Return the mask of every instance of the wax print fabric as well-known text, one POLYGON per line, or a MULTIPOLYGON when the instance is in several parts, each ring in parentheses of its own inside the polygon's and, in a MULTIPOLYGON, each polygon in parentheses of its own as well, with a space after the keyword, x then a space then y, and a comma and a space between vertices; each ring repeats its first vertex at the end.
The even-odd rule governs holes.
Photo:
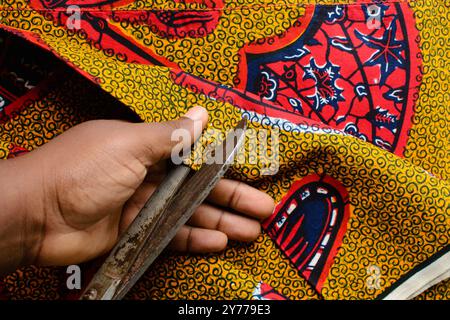
MULTIPOLYGON (((247 182, 271 195, 277 203, 275 213, 263 223, 264 233, 252 244, 232 243, 223 253, 206 255, 185 255, 167 252, 152 266, 127 297, 131 299, 371 299, 396 298, 449 299, 450 239, 450 179, 449 2, 444 0, 178 0, 1 0, 0 5, 1 50, 0 71, 0 156, 5 159, 33 150, 74 125, 90 119, 115 118, 150 122, 176 119, 194 105, 201 105, 208 109, 210 116, 209 128, 224 132, 234 126, 243 116, 249 120, 249 128, 277 134, 279 168, 274 175, 267 174, 271 159, 263 158, 233 166, 226 176, 247 182)), ((41 268, 30 266, 19 270, 4 278, 0 284, 4 298, 75 298, 81 293, 65 288, 65 268, 41 268)), ((84 285, 98 266, 100 260, 83 265, 84 285)))

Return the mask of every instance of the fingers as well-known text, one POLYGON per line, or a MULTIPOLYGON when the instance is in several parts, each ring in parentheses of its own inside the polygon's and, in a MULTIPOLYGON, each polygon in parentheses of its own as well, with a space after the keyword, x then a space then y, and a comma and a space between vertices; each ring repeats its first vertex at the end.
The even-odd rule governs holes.
MULTIPOLYGON (((226 234, 220 231, 188 226, 183 226, 171 242, 169 246, 172 250, 200 253, 217 252, 222 250, 226 247, 228 239, 226 234)), ((124 207, 120 227, 120 234, 125 231, 135 218, 144 205, 148 198, 155 191, 155 184, 143 183, 136 192, 134 196, 130 199, 124 207)), ((211 225, 215 222, 210 219, 201 217, 206 214, 211 214, 210 210, 202 210, 203 205, 196 211, 201 211, 193 216, 199 216, 198 221, 199 225, 211 225)), ((228 217, 226 218, 223 225, 226 227, 222 230, 230 229, 228 217)), ((219 216, 219 212, 214 212, 215 217, 219 216)), ((242 230, 236 234, 245 234, 242 230)), ((236 232, 231 234, 234 239, 236 232)), ((245 238, 245 236, 238 236, 241 238, 245 238)))
POLYGON ((226 246, 228 241, 227 236, 223 233, 219 231, 199 228, 188 226, 183 226, 171 242, 169 246, 173 250, 190 252, 197 253, 205 253, 218 252, 224 250, 226 246))
MULTIPOLYGON (((223 207, 228 207, 234 210, 247 215, 252 218, 245 217, 235 214, 225 209, 206 204, 200 206, 188 222, 188 226, 183 226, 171 243, 170 247, 175 250, 201 253, 222 251, 225 247, 228 239, 240 241, 254 241, 261 232, 260 222, 251 218, 259 219, 267 218, 274 210, 274 201, 267 194, 245 184, 234 180, 222 179, 209 196, 209 200, 223 207)), ((155 183, 144 182, 126 204, 123 209, 122 220, 120 226, 120 232, 124 231, 134 219, 156 187, 155 183)))
POLYGON ((275 205, 273 199, 267 194, 244 183, 238 181, 226 179, 222 179, 212 191, 208 198, 209 201, 221 206, 231 208, 239 212, 258 219, 264 219, 268 217, 272 214, 275 205))
POLYGON ((177 156, 181 150, 189 150, 191 145, 197 140, 208 121, 208 116, 207 111, 203 108, 198 106, 191 109, 182 117, 177 120, 159 123, 146 123, 138 124, 136 131, 140 145, 139 151, 143 162, 148 166, 158 162, 163 159, 169 158, 172 155, 177 156))
POLYGON ((252 241, 257 238, 261 231, 260 223, 256 220, 247 218, 210 205, 204 204, 199 207, 189 221, 188 224, 192 226, 199 227, 212 230, 216 230, 226 234, 229 239, 240 241, 252 241))

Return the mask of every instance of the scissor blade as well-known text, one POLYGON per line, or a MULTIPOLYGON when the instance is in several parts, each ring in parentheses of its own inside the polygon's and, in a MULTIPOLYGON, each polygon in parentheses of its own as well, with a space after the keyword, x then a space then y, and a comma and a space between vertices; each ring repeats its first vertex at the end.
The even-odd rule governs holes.
POLYGON ((141 252, 114 295, 113 299, 122 299, 126 294, 154 261, 174 237, 179 229, 187 222, 199 205, 203 202, 231 165, 245 138, 246 121, 242 120, 235 128, 233 132, 229 133, 224 142, 215 149, 205 163, 182 187, 174 196, 162 215, 157 226, 145 244, 141 252), (220 161, 213 161, 213 159, 220 161))
POLYGON ((177 192, 188 175, 191 169, 183 165, 180 165, 171 170, 168 175, 149 199, 139 213, 127 230, 121 237, 108 256, 100 268, 96 273, 86 288, 81 299, 111 300, 116 293, 124 278, 138 257, 152 231, 157 227, 157 223, 171 199, 177 192))

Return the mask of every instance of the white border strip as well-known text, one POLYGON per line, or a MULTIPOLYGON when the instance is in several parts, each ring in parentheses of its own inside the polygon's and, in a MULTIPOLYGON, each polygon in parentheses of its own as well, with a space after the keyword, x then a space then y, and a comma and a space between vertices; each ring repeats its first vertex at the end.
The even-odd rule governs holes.
POLYGON ((413 298, 432 286, 450 277, 450 252, 448 252, 432 263, 411 276, 404 282, 385 297, 383 300, 405 300, 413 298))

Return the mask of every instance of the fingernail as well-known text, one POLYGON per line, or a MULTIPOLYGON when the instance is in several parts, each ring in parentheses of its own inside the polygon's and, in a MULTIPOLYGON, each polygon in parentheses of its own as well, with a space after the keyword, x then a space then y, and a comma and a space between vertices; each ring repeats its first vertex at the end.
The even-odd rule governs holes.
POLYGON ((192 108, 185 114, 185 117, 189 118, 195 121, 200 121, 204 119, 205 115, 205 113, 207 117, 207 113, 206 109, 200 106, 196 106, 192 108))

